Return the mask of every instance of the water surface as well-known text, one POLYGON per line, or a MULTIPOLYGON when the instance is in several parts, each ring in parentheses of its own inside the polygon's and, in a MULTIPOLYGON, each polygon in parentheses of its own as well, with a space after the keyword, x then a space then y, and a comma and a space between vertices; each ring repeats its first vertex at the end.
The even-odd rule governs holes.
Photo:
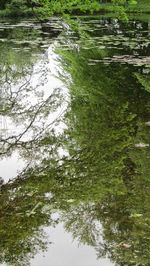
POLYGON ((111 17, 80 17, 80 32, 74 32, 69 26, 57 19, 52 19, 48 25, 41 25, 33 21, 10 22, 2 21, 0 25, 0 95, 1 99, 0 108, 0 155, 1 197, 0 220, 0 244, 1 250, 0 261, 1 265, 47 265, 51 262, 54 266, 65 265, 102 265, 106 266, 125 265, 131 266, 136 265, 148 266, 150 259, 150 201, 149 190, 150 184, 149 153, 150 141, 149 137, 150 125, 150 43, 149 36, 150 32, 148 20, 132 19, 128 25, 111 17))

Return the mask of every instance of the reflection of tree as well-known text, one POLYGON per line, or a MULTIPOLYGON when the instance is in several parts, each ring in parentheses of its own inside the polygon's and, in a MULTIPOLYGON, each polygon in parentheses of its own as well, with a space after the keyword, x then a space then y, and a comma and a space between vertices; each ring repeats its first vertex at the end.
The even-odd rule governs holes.
MULTIPOLYGON (((36 140, 38 141, 42 134, 43 139, 44 132, 47 133, 52 125, 53 124, 50 120, 44 123, 44 119, 53 111, 58 107, 59 90, 56 90, 45 98, 42 91, 38 91, 38 86, 33 87, 30 83, 32 77, 35 73, 28 73, 28 76, 25 76, 24 80, 19 81, 23 84, 18 87, 17 85, 18 79, 13 83, 14 87, 12 90, 12 81, 11 84, 7 80, 2 90, 3 90, 1 94, 1 108, 0 112, 2 117, 9 119, 19 128, 21 124, 20 132, 15 132, 7 137, 5 136, 2 137, 0 142, 1 146, 1 155, 6 154, 14 148, 21 146, 27 148, 36 140), (29 98, 33 100, 29 103, 29 98)), ((41 75, 45 75, 45 71, 39 74, 41 75)), ((44 82, 43 76, 41 82, 44 82)), ((60 99, 59 104, 62 103, 60 99)))
MULTIPOLYGON (((12 28, 12 26, 7 26, 1 34, 0 34, 2 39, 6 41, 0 41, 0 67, 2 71, 6 64, 7 66, 7 71, 9 65, 10 69, 13 65, 17 69, 26 68, 31 66, 38 59, 39 51, 42 50, 42 49, 36 39, 40 39, 39 43, 42 40, 40 36, 40 31, 34 29, 34 24, 33 27, 29 27, 24 28, 17 25, 15 27, 15 24, 12 28)), ((3 75, 3 73, 1 70, 1 75, 3 75)), ((18 72, 18 77, 19 75, 19 70, 18 72)))
MULTIPOLYGON (((7 110, 7 115, 11 117, 16 124, 26 121, 26 128, 31 125, 33 134, 30 140, 22 139, 17 134, 17 142, 13 139, 5 138, 5 142, 10 140, 15 147, 20 145, 20 150, 25 149, 23 156, 33 156, 35 165, 39 159, 39 164, 28 168, 13 181, 1 186, 1 207, 0 211, 2 215, 0 233, 4 240, 1 244, 2 255, 1 262, 7 261, 13 266, 14 260, 18 261, 36 253, 36 246, 43 246, 42 235, 40 229, 42 225, 55 225, 51 218, 51 214, 57 210, 62 212, 62 220, 64 221, 66 230, 72 232, 74 238, 78 238, 79 242, 93 246, 99 257, 107 255, 118 265, 140 265, 149 266, 149 260, 149 192, 149 148, 137 149, 135 143, 148 139, 145 122, 149 116, 149 93, 141 89, 141 85, 133 73, 135 72, 135 67, 117 64, 106 65, 101 62, 91 65, 89 60, 102 59, 107 54, 107 50, 94 49, 84 50, 81 46, 77 54, 73 50, 63 52, 62 64, 70 74, 72 81, 70 85, 71 101, 69 109, 66 115, 66 123, 68 127, 65 132, 64 136, 56 136, 53 132, 36 124, 34 118, 41 121, 47 117, 53 108, 57 107, 57 102, 51 97, 41 101, 41 97, 38 93, 38 88, 24 85, 24 93, 19 89, 14 107, 7 110), (24 99, 32 92, 39 99, 37 103, 31 106, 24 104, 24 99), (63 148, 64 154, 60 157, 59 148, 63 148), (48 108, 52 102, 52 109, 48 108), (21 249, 19 243, 23 243, 21 249), (11 244, 15 242, 15 246, 11 244)), ((3 99, 5 103, 11 99, 10 94, 3 99)), ((30 73, 26 77, 30 77, 30 73)))
MULTIPOLYGON (((150 92, 150 74, 149 77, 146 73, 145 75, 143 74, 144 75, 137 73, 136 72, 136 76, 139 82, 140 84, 141 82, 141 84, 146 91, 150 92)), ((149 74, 149 67, 147 70, 149 74)))
POLYGON ((101 59, 101 55, 95 50, 85 51, 81 49, 79 53, 75 55, 74 52, 64 53, 66 67, 71 74, 73 80, 71 84, 71 109, 67 116, 69 128, 66 144, 71 156, 77 156, 79 160, 74 160, 71 165, 71 169, 69 175, 70 185, 74 180, 73 187, 76 192, 76 179, 78 184, 78 192, 82 200, 86 201, 95 202, 91 207, 87 205, 76 208, 65 214, 66 229, 72 232, 74 237, 79 239, 82 242, 94 246, 99 256, 108 255, 118 265, 149 265, 149 212, 149 173, 148 150, 139 150, 133 146, 135 143, 147 139, 144 134, 147 134, 147 130, 142 131, 145 120, 149 117, 149 95, 146 91, 142 90, 134 74, 134 68, 117 64, 107 65, 100 63, 91 66, 88 59, 101 59), (100 231, 95 229, 92 222, 93 220, 95 225, 101 222, 103 226, 103 243, 98 243, 101 236, 100 231), (81 193, 82 181, 86 188, 81 193))
MULTIPOLYGON (((46 64, 46 57, 44 60, 43 67, 41 64, 40 69, 35 70, 33 65, 40 60, 41 56, 39 52, 41 49, 38 44, 37 39, 41 33, 33 28, 24 28, 15 26, 11 27, 13 28, 6 27, 3 33, 1 33, 2 37, 6 38, 6 42, 0 42, 0 110, 0 120, 3 131, 0 132, 2 136, 1 143, 1 154, 6 154, 7 150, 11 152, 11 145, 14 147, 21 139, 21 134, 24 135, 25 131, 32 125, 35 118, 39 112, 43 108, 44 110, 44 101, 46 103, 46 99, 42 100, 42 96, 38 95, 38 88, 46 82, 47 70, 45 65, 44 69, 44 63, 46 64), (6 124, 8 124, 8 130, 11 131, 10 127, 10 120, 14 122, 16 127, 23 122, 26 123, 24 131, 18 136, 12 132, 10 134, 6 134, 7 132, 6 124), (32 97, 38 97, 40 102, 35 104, 29 103, 29 98, 32 91, 32 97), (36 75, 41 75, 40 79, 38 84, 34 86, 32 81, 34 75, 34 79, 36 79, 36 75), (41 74, 35 72, 40 72, 41 70, 41 74), (8 138, 5 136, 8 135, 8 138)), ((51 100, 47 98, 47 102, 51 102, 51 100)))
POLYGON ((12 66, 7 64, 3 65, 3 75, 2 79, 3 85, 0 89, 0 94, 1 100, 0 111, 1 119, 5 119, 9 126, 13 128, 13 133, 8 127, 8 134, 6 135, 1 132, 2 136, 0 142, 1 150, 0 154, 5 155, 12 152, 13 149, 21 147, 27 150, 35 144, 37 148, 40 144, 40 141, 49 135, 54 122, 58 121, 63 111, 60 110, 62 99, 62 94, 60 94, 60 90, 57 88, 52 91, 48 92, 44 91, 44 87, 46 84, 48 75, 50 75, 50 71, 48 67, 48 60, 44 56, 41 62, 37 63, 37 68, 31 66, 33 65, 16 66, 15 61, 12 66), (51 113, 57 110, 59 105, 59 113, 57 116, 56 121, 52 121, 50 118, 51 113), (15 128, 15 127, 17 127, 17 132, 15 128))
MULTIPOLYGON (((37 163, 37 161, 44 160, 44 153, 50 159, 56 153, 57 147, 53 128, 54 124, 60 120, 64 110, 61 105, 62 103, 62 95, 59 88, 49 89, 48 91, 47 82, 48 75, 51 75, 48 63, 47 55, 38 55, 40 49, 27 50, 19 50, 12 49, 12 44, 8 43, 5 47, 1 44, 0 80, 0 119, 6 120, 7 127, 4 131, 0 131, 0 157, 10 156, 14 150, 20 151, 23 157, 29 162, 37 163), (52 119, 50 115, 56 112, 55 117, 52 119), (58 105, 59 109, 57 114, 58 105)), ((0 259, 0 263, 6 262, 9 265, 28 265, 30 257, 34 256, 38 250, 46 248, 47 240, 41 227, 43 225, 49 225, 53 226, 58 222, 51 219, 51 214, 53 207, 53 200, 45 193, 50 191, 51 185, 51 181, 48 188, 48 178, 43 185, 40 179, 36 183, 32 173, 32 169, 27 172, 29 163, 25 170, 25 175, 22 174, 14 181, 4 184, 0 177, 0 196, 1 200, 0 215, 0 246, 1 252, 0 259), (26 180, 27 185, 23 183, 26 180)), ((14 37, 19 39, 18 35, 14 37)))
POLYGON ((68 213, 64 212, 63 215, 63 220, 65 224, 65 228, 67 231, 71 231, 73 235, 73 238, 77 239, 80 243, 89 245, 95 247, 101 243, 102 239, 102 229, 101 224, 97 219, 95 209, 95 204, 91 203, 86 203, 88 204, 81 204, 76 207, 70 207, 68 213))
POLYGON ((42 250, 46 249, 47 240, 41 227, 40 230, 41 225, 49 225, 53 226, 57 223, 51 219, 50 216, 52 205, 52 200, 43 195, 37 195, 36 188, 24 189, 17 186, 14 189, 12 185, 8 185, 2 187, 1 192, 0 225, 0 230, 1 240, 0 244, 1 252, 0 261, 1 263, 6 262, 10 265, 28 265, 29 259, 36 254, 39 249, 42 250))

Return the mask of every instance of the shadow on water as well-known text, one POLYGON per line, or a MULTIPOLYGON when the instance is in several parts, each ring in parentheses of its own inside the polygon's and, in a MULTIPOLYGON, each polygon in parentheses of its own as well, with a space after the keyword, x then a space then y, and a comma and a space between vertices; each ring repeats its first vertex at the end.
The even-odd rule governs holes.
MULTIPOLYGON (((127 26, 115 19, 97 18, 93 19, 84 17, 80 22, 81 30, 80 37, 70 30, 59 35, 55 44, 48 49, 45 55, 41 55, 41 45, 35 48, 34 43, 38 42, 38 37, 34 35, 30 50, 21 49, 19 54, 11 45, 12 38, 8 41, 9 51, 0 65, 1 69, 1 102, 0 111, 1 119, 6 118, 7 125, 13 125, 13 129, 1 131, 1 158, 8 157, 16 151, 26 163, 26 167, 13 179, 5 183, 1 179, 0 236, 2 240, 0 244, 1 250, 0 262, 10 265, 23 265, 34 264, 34 256, 51 244, 46 236, 44 228, 59 228, 63 222, 65 232, 71 233, 73 239, 82 245, 92 247, 96 252, 99 263, 110 265, 129 266, 137 265, 148 266, 150 259, 149 249, 150 243, 149 233, 150 221, 150 202, 149 189, 150 183, 149 164, 150 96, 150 89, 149 28, 148 23, 133 20, 127 26), (107 262, 102 261, 103 256, 107 258, 107 262)), ((0 44, 3 56, 6 49, 1 41, 0 44)), ((17 37, 15 47, 21 47, 17 37)), ((77 262, 80 266, 82 261, 78 257, 77 262)))

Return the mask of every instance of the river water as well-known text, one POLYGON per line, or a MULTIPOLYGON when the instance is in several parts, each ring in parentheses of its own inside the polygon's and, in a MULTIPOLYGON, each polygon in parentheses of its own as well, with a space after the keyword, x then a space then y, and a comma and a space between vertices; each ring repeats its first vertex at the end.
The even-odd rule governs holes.
POLYGON ((72 22, 78 23, 78 31, 74 31, 72 27, 57 18, 53 18, 47 23, 42 25, 32 20, 24 21, 12 21, 4 20, 0 21, 0 178, 0 196, 1 200, 0 215, 0 265, 23 265, 49 266, 50 262, 54 266, 92 266, 134 265, 148 266, 150 259, 150 198, 149 194, 150 182, 150 62, 150 29, 149 18, 131 18, 128 24, 108 16, 84 16, 75 18, 72 22))

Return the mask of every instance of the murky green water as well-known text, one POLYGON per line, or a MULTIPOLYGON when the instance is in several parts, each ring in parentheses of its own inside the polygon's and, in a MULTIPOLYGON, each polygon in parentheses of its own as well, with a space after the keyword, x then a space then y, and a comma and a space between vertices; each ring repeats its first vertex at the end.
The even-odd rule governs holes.
POLYGON ((0 165, 1 186, 0 197, 1 204, 0 211, 0 265, 15 265, 22 266, 27 265, 46 266, 50 263, 54 266, 94 266, 98 265, 109 266, 117 265, 122 266, 150 266, 150 260, 150 158, 150 37, 150 30, 148 21, 133 20, 127 25, 110 18, 92 17, 81 17, 79 33, 75 33, 66 25, 55 19, 43 27, 33 21, 11 22, 1 21, 0 26, 0 153, 1 158, 0 165))

